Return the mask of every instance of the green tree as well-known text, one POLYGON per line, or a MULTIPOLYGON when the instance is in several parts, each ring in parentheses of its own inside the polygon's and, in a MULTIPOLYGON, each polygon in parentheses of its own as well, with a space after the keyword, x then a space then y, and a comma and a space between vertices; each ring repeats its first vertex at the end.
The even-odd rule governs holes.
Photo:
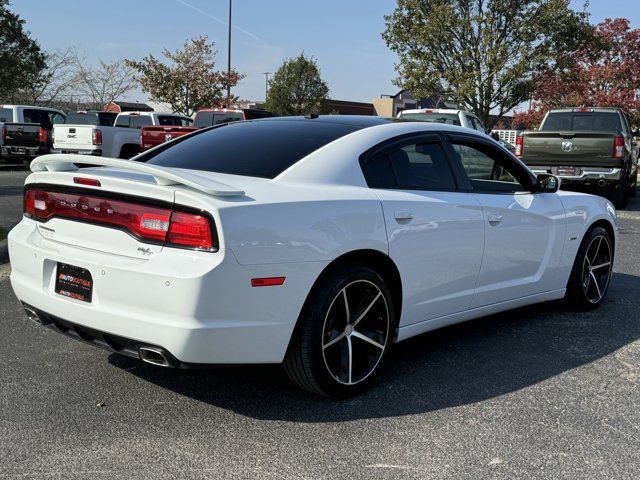
MULTIPOLYGON (((214 43, 208 43, 206 35, 186 41, 182 49, 171 52, 165 49, 162 54, 169 62, 165 63, 150 55, 139 61, 127 60, 126 64, 138 72, 138 79, 144 92, 149 93, 151 100, 170 104, 174 112, 190 116, 200 108, 205 107, 218 106, 227 103, 226 90, 228 85, 235 86, 243 76, 234 71, 229 75, 225 72, 215 70, 215 56, 214 43)), ((231 102, 236 101, 236 97, 232 97, 231 102)))
POLYGON ((322 109, 322 101, 327 99, 329 91, 327 83, 323 81, 317 63, 313 57, 307 58, 302 52, 298 57, 285 60, 269 82, 269 89, 266 102, 266 108, 282 115, 303 115, 311 113, 319 113, 322 109))
POLYGON ((437 95, 448 97, 467 106, 489 127, 489 112, 495 112, 499 119, 502 115, 529 98, 537 71, 543 67, 554 68, 567 62, 571 55, 593 39, 587 13, 573 11, 569 6, 570 0, 398 0, 397 9, 386 18, 386 30, 382 35, 390 49, 398 55, 400 62, 396 65, 399 75, 396 84, 411 91, 418 97, 437 95))
POLYGON ((15 93, 22 89, 32 87, 46 66, 45 54, 41 50, 37 42, 30 37, 28 32, 24 30, 25 21, 8 9, 9 0, 0 0, 0 100, 12 98, 15 93))

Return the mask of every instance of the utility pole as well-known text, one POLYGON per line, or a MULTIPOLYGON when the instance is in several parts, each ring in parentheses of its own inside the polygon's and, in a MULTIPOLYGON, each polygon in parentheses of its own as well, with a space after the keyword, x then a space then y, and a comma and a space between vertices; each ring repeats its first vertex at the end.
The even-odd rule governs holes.
POLYGON ((266 72, 262 73, 265 75, 265 103, 268 95, 268 87, 269 75, 273 72, 266 72))
POLYGON ((231 108, 231 51, 232 29, 232 0, 229 0, 229 6, 228 29, 228 65, 227 72, 228 76, 227 97, 227 108, 231 108))

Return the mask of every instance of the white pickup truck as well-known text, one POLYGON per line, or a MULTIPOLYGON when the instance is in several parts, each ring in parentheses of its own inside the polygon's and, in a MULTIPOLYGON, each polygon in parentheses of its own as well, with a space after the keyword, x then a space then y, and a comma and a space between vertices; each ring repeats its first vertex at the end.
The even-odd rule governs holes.
POLYGON ((56 125, 53 130, 53 153, 64 153, 89 155, 128 159, 140 153, 141 147, 140 131, 142 127, 168 124, 173 126, 176 118, 180 119, 187 118, 179 115, 169 113, 147 112, 125 112, 118 114, 113 125, 103 124, 99 115, 82 112, 76 114, 70 114, 66 123, 61 125, 56 125))

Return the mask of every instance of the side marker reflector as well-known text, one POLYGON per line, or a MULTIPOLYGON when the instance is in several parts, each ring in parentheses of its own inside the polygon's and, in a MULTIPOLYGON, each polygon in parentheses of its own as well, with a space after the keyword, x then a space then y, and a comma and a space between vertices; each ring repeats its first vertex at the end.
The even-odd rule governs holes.
POLYGON ((286 277, 269 277, 267 278, 255 278, 251 279, 251 283, 252 287, 274 286, 278 286, 284 284, 286 277))

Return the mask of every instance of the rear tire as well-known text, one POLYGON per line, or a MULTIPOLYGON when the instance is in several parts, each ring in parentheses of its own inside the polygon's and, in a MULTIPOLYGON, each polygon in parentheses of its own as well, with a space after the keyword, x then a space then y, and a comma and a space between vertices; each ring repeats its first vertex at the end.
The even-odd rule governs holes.
POLYGON ((335 269, 321 279, 321 284, 313 288, 302 311, 283 364, 285 371, 293 383, 304 389, 317 394, 334 398, 346 398, 362 392, 374 381, 390 345, 395 324, 395 316, 390 293, 382 277, 376 272, 364 264, 351 263, 335 269))
POLYGON ((633 198, 635 198, 637 194, 637 171, 636 171, 633 182, 629 187, 628 197, 633 198))
POLYGON ((613 270, 614 253, 612 240, 607 230, 598 226, 587 232, 578 250, 569 281, 567 285, 565 300, 570 307, 582 311, 595 309, 602 303, 610 283, 613 270))

